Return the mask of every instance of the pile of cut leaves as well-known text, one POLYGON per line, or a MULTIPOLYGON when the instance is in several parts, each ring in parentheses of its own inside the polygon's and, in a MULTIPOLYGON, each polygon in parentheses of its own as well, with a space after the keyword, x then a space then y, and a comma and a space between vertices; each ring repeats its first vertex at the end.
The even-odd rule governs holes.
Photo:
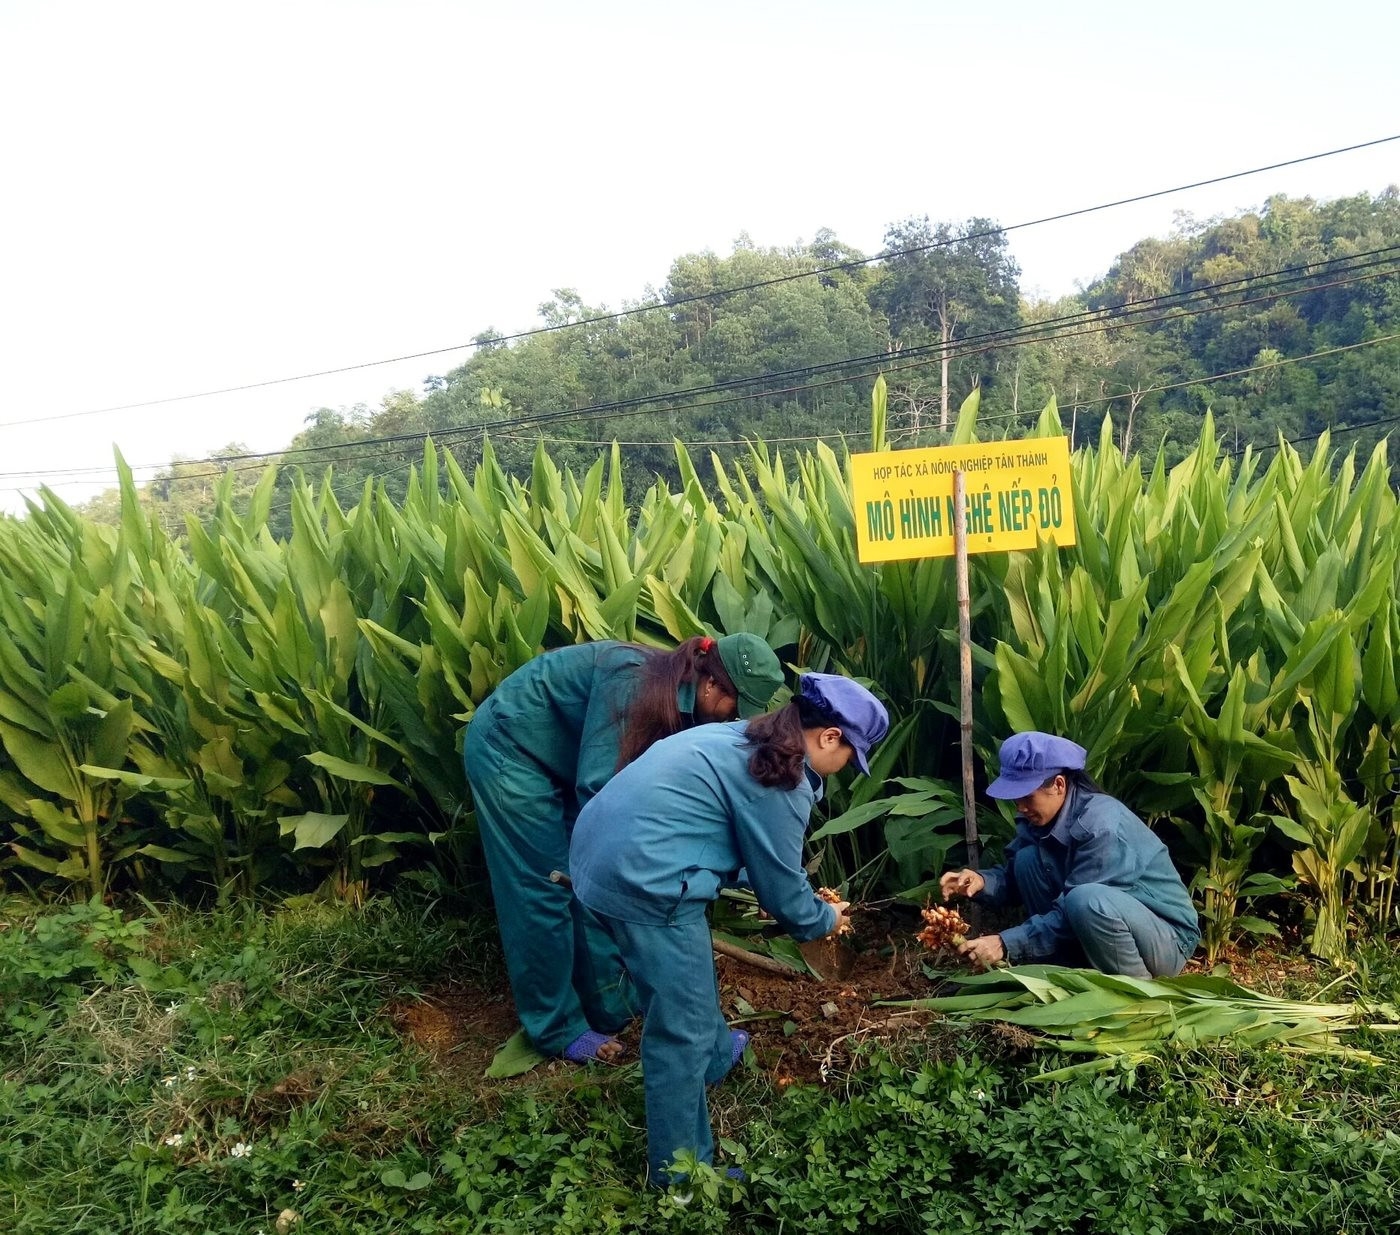
POLYGON ((1198 1047, 1228 1039, 1247 1045, 1273 1044, 1293 1052, 1328 1055, 1376 1065, 1383 1061, 1371 1052, 1342 1044, 1339 1033, 1364 1028, 1379 1031, 1400 1031, 1400 1008, 1382 1003, 1288 1000, 1261 994, 1215 974, 1190 974, 1173 978, 1143 979, 1051 965, 1025 965, 975 973, 945 975, 967 993, 915 1000, 893 1001, 888 1005, 937 1011, 955 1019, 1004 1022, 1037 1032, 1041 1044, 1067 1053, 1092 1055, 1099 1058, 1039 1074, 1036 1081, 1059 1080, 1076 1073, 1147 1061, 1167 1046, 1198 1047))

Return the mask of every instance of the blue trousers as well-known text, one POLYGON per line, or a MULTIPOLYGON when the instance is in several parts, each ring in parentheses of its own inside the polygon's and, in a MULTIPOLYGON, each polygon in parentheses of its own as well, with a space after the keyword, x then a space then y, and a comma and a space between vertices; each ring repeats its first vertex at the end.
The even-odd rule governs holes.
POLYGON ((1033 915, 1048 912, 1063 892, 1063 910, 1076 940, 1066 944, 1048 961, 1075 967, 1091 966, 1102 972, 1143 978, 1179 975, 1186 962, 1174 928, 1137 899, 1121 889, 1102 884, 1083 884, 1065 891, 1030 848, 1015 853, 1013 871, 1026 910, 1033 915))
POLYGON ((616 941, 639 998, 644 1019, 641 1043, 648 1145, 648 1179, 654 1185, 663 1186, 671 1179, 671 1163, 678 1150, 691 1150, 700 1162, 713 1163, 713 1144, 705 1088, 720 1081, 733 1064, 730 1030, 721 1013, 708 921, 704 918, 668 924, 638 924, 599 914, 599 919, 616 941))
POLYGON ((505 961, 520 1023, 540 1053, 556 1056, 589 1029, 611 1034, 627 1023, 635 1012, 616 945, 592 913, 575 899, 568 887, 549 880, 551 870, 567 872, 570 822, 564 790, 545 772, 485 724, 469 725, 463 754, 492 887, 505 961))

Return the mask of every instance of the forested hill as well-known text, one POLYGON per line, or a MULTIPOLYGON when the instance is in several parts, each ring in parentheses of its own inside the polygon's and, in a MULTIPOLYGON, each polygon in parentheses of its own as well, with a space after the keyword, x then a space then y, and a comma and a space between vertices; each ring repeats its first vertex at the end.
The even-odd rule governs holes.
MULTIPOLYGON (((843 435, 858 450, 867 443, 870 386, 881 371, 889 383, 892 439, 899 445, 936 444, 963 397, 980 384, 984 433, 1016 434, 1054 394, 1077 439, 1097 433, 1108 412, 1119 444, 1130 452, 1194 443, 1207 407, 1235 447, 1308 439, 1331 427, 1337 444, 1369 446, 1400 420, 1400 190, 1328 202, 1275 197, 1260 212, 1202 222, 1184 218, 1170 237, 1140 241, 1080 294, 1050 303, 1025 300, 1007 237, 985 218, 950 224, 913 219, 889 227, 882 260, 871 260, 824 231, 810 244, 765 250, 741 238, 730 255, 692 254, 675 259, 665 284, 616 311, 560 289, 541 307, 539 332, 510 340, 488 331, 467 363, 414 392, 391 394, 378 409, 321 409, 293 440, 283 460, 316 472, 332 463, 338 494, 352 502, 369 476, 400 492, 426 432, 473 464, 485 430, 508 468, 526 469, 540 438, 558 464, 582 467, 609 441, 623 442, 633 483, 673 470, 672 437, 727 457, 755 436, 776 444, 843 435)), ((176 527, 212 495, 208 463, 180 463, 151 485, 151 497, 176 527)), ((243 469, 236 481, 250 486, 257 472, 243 469)), ((89 505, 100 516, 110 497, 89 505)))

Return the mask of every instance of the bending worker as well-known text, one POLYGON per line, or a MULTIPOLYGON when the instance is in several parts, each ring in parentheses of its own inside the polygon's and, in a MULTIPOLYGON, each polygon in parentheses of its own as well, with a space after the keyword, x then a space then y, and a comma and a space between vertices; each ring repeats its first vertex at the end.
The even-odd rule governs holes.
POLYGON ((759 636, 741 633, 720 638, 691 638, 670 653, 606 640, 542 653, 508 676, 477 709, 464 741, 464 760, 491 882, 508 975, 522 1027, 539 1052, 577 1062, 614 1059, 622 1048, 612 1036, 635 1012, 623 990, 620 960, 612 942, 552 873, 568 871, 569 836, 578 811, 618 771, 658 739, 695 724, 761 714, 783 679, 781 663, 759 636))
POLYGON ((803 841, 811 810, 823 792, 823 778, 854 762, 868 774, 867 753, 889 728, 886 709, 865 687, 839 675, 802 675, 797 697, 785 707, 744 724, 704 726, 661 741, 610 781, 581 811, 570 850, 575 893, 614 938, 639 994, 643 1019, 641 1050, 646 1105, 649 1181, 660 1187, 685 1175, 673 1160, 682 1150, 709 1164, 714 1150, 704 1089, 722 1078, 741 1057, 748 1035, 729 1029, 721 1013, 706 908, 743 868, 761 904, 796 941, 828 936, 845 922, 845 905, 833 905, 815 895, 803 866, 803 841))
POLYGON ((1108 795, 1085 774, 1086 749, 1067 739, 1040 732, 1023 732, 1008 738, 1000 748, 1000 775, 987 787, 988 796, 1016 803, 1016 833, 1006 847, 1003 865, 980 871, 967 869, 943 874, 939 885, 944 899, 963 894, 993 906, 1022 903, 1030 915, 1024 923, 995 934, 972 939, 960 946, 960 953, 977 964, 1048 962, 1138 977, 1176 976, 1200 941, 1198 913, 1161 840, 1119 801, 1108 795))

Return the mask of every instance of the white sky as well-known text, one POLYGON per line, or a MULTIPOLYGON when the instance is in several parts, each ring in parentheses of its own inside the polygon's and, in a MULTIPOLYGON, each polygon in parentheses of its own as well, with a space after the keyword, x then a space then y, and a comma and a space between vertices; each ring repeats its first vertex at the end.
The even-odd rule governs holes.
MULTIPOLYGON (((935 221, 986 215, 1006 225, 1400 133, 1400 7, 1391 2, 1092 2, 966 4, 911 0, 640 2, 335 0, 148 3, 0 0, 0 509, 17 510, 36 469, 110 468, 114 443, 134 466, 204 454, 236 439, 259 451, 283 447, 316 407, 370 404, 463 362, 466 352, 152 408, 72 418, 70 413, 272 379, 455 345, 490 326, 506 332, 537 326, 536 306, 560 286, 613 308, 663 283, 673 257, 707 248, 726 254, 741 231, 761 245, 791 245, 828 226, 842 241, 873 254, 889 222, 926 213, 935 221)), ((1104 271, 1117 253, 1145 235, 1168 233, 1176 209, 1204 217, 1259 205, 1275 191, 1330 199, 1400 183, 1400 141, 1155 201, 1011 233, 1026 292, 1060 295, 1104 271)), ((110 483, 110 474, 45 478, 68 501, 82 501, 110 483)))

